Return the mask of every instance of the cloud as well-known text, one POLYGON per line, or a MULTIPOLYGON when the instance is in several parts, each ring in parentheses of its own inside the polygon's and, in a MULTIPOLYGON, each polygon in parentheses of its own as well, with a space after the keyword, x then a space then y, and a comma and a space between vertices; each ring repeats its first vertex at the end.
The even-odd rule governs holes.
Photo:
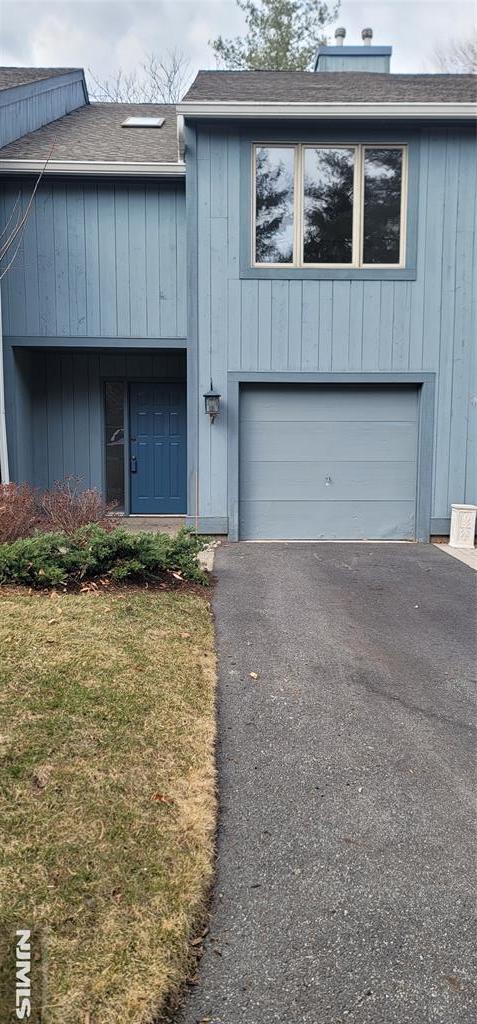
MULTIPOLYGON (((233 0, 35 0, 0 0, 1 38, 0 60, 3 64, 43 66, 80 66, 93 69, 100 78, 112 77, 120 66, 128 73, 141 64, 146 54, 153 52, 160 54, 175 48, 184 50, 194 68, 216 66, 207 41, 218 34, 233 35, 240 31, 244 19, 233 0)), ((347 26, 349 43, 360 43, 360 30, 367 24, 373 26, 375 43, 393 44, 393 71, 430 71, 429 61, 436 46, 441 46, 448 38, 468 30, 475 18, 475 4, 466 0, 343 0, 338 22, 347 26)))

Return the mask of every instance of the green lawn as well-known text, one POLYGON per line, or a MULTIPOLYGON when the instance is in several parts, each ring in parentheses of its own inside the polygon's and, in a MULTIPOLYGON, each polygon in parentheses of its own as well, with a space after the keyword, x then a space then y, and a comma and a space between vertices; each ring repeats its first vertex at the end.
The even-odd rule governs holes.
POLYGON ((40 595, 23 592, 0 593, 1 684, 0 689, 1 820, 4 841, 1 857, 2 919, 0 929, 4 937, 1 1021, 14 1022, 14 939, 16 928, 32 929, 32 1020, 36 1022, 42 1003, 44 1024, 140 1024, 151 1019, 189 971, 189 939, 200 923, 212 874, 215 813, 214 746, 215 665, 209 604, 197 594, 181 592, 124 592, 113 594, 40 595))

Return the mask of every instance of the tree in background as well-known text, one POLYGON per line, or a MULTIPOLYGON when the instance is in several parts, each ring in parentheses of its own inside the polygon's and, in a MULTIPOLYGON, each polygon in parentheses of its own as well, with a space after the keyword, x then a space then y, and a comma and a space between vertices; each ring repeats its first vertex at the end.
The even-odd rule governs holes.
POLYGON ((434 54, 434 62, 440 72, 447 73, 477 73, 477 31, 473 31, 464 37, 452 40, 445 46, 438 48, 434 54))
POLYGON ((247 29, 245 35, 227 39, 219 36, 210 43, 219 64, 230 70, 261 70, 307 70, 319 44, 326 41, 323 30, 336 19, 340 4, 338 0, 332 3, 322 2, 317 0, 251 0, 235 0, 244 13, 247 29))
POLYGON ((93 99, 102 102, 135 103, 177 103, 182 97, 192 78, 190 64, 185 54, 177 49, 168 52, 162 59, 153 54, 148 55, 140 72, 125 73, 120 67, 114 78, 102 80, 89 69, 89 76, 93 84, 90 90, 93 99))

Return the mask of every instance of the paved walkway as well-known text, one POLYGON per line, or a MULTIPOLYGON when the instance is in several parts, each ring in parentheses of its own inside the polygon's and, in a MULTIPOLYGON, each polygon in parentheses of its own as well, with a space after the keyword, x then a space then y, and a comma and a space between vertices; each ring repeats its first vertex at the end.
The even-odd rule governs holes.
POLYGON ((219 547, 215 564, 219 579, 215 598, 220 664, 219 724, 220 816, 217 880, 206 952, 199 969, 200 984, 190 993, 181 1023, 244 1024, 469 1024, 475 1020, 476 983, 471 915, 474 904, 475 822, 471 780, 475 742, 471 678, 475 673, 475 576, 471 569, 430 546, 357 544, 242 544, 219 547))

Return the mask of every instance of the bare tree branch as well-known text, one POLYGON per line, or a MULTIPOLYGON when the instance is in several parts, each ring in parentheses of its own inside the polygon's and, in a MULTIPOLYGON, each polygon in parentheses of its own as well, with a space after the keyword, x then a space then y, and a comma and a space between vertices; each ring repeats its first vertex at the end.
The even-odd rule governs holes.
MULTIPOLYGON (((13 207, 9 218, 5 226, 0 234, 0 238, 3 238, 7 231, 14 217, 16 211, 21 199, 21 191, 19 191, 13 207)), ((18 225, 21 215, 21 211, 19 211, 15 227, 18 225)))
MULTIPOLYGON (((24 230, 32 208, 35 197, 37 191, 52 155, 52 153, 56 144, 56 140, 54 140, 44 164, 37 178, 33 189, 24 213, 17 221, 14 228, 7 237, 0 250, 0 263, 6 255, 17 238, 18 242, 8 263, 0 272, 0 282, 12 266, 20 249, 23 238, 24 230)), ((7 230, 13 216, 11 216, 5 230, 7 230)), ((21 196, 20 192, 16 200, 15 207, 21 196)))
POLYGON ((120 68, 113 79, 101 79, 89 68, 89 75, 93 85, 91 92, 93 99, 100 102, 145 103, 177 103, 181 98, 192 77, 190 64, 186 56, 179 50, 167 51, 165 56, 161 58, 152 53, 147 55, 139 73, 135 71, 127 74, 120 68))
POLYGON ((452 39, 448 44, 435 50, 433 56, 433 64, 441 73, 477 73, 477 30, 464 37, 452 39))

